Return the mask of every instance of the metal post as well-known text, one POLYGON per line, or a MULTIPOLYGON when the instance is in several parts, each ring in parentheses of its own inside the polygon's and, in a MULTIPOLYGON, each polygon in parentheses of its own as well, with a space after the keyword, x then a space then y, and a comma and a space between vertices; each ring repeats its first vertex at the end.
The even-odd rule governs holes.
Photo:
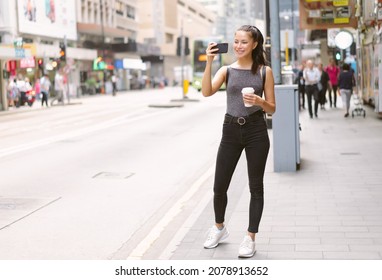
POLYGON ((296 0, 291 0, 291 4, 292 4, 291 8, 292 12, 292 21, 293 39, 293 44, 291 58, 292 62, 292 66, 294 69, 295 65, 295 59, 296 61, 295 54, 295 50, 297 50, 296 37, 296 30, 295 25, 294 8, 294 1, 296 0))
MULTIPOLYGON (((67 60, 67 38, 65 34, 64 37, 65 53, 65 67, 67 70, 66 72, 65 70, 67 77, 67 94, 68 104, 70 104, 70 78, 71 70, 69 65, 68 67, 67 60)), ((63 102, 64 104, 64 100, 63 98, 63 102)))
POLYGON ((185 45, 183 31, 183 16, 181 19, 180 42, 180 46, 181 58, 181 79, 182 95, 182 99, 186 98, 185 97, 184 80, 184 69, 185 51, 185 45))
POLYGON ((271 65, 274 77, 275 84, 281 84, 281 72, 280 49, 280 31, 279 8, 279 4, 278 0, 269 0, 270 8, 270 19, 271 51, 271 65))
MULTIPOLYGON (((104 26, 103 9, 104 9, 103 5, 103 1, 101 0, 99 1, 100 5, 100 13, 101 27, 102 45, 102 58, 106 65, 105 52, 105 37, 104 26)), ((106 71, 107 70, 103 69, 103 81, 104 93, 106 93, 106 71)))

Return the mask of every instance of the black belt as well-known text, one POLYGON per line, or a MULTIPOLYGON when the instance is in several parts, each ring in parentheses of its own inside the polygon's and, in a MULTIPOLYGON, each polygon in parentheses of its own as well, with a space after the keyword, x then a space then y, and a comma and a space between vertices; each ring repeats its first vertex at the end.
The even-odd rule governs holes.
POLYGON ((235 117, 228 114, 225 115, 224 123, 236 123, 240 125, 243 125, 249 122, 256 120, 260 117, 264 117, 264 112, 261 110, 259 110, 255 112, 248 116, 239 117, 235 117))

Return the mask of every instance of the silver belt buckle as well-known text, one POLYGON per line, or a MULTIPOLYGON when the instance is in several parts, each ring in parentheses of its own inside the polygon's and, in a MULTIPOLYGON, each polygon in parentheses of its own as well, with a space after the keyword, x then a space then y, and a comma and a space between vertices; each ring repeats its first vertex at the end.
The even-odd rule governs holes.
POLYGON ((244 117, 240 117, 237 119, 237 123, 242 126, 243 125, 246 123, 246 119, 244 117))

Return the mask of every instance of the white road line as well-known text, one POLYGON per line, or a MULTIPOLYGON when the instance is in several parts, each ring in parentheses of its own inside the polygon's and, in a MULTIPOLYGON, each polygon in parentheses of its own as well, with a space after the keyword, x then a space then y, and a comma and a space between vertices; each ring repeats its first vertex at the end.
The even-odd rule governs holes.
MULTIPOLYGON (((164 249, 162 253, 158 258, 160 260, 169 260, 174 253, 177 248, 186 235, 190 230, 196 221, 205 209, 207 205, 211 200, 212 196, 211 192, 207 192, 203 197, 196 207, 196 211, 194 211, 182 225, 176 233, 165 249, 164 249)), ((202 244, 199 245, 202 246, 202 244)))
MULTIPOLYGON (((155 241, 159 238, 161 234, 173 219, 181 212, 183 207, 190 198, 196 193, 206 180, 212 176, 214 171, 214 166, 212 166, 197 180, 194 183, 186 193, 175 203, 158 223, 154 225, 152 229, 149 233, 136 247, 130 254, 127 259, 130 260, 136 260, 141 259, 144 255, 150 248, 155 241)), ((196 219, 196 213, 194 217, 193 214, 191 220, 190 218, 186 220, 190 223, 193 218, 196 219)), ((204 198, 203 201, 205 203, 206 198, 204 198)))
MULTIPOLYGON (((159 115, 168 112, 168 109, 148 114, 146 114, 130 118, 128 117, 132 114, 122 116, 90 127, 83 128, 79 130, 48 138, 41 140, 29 143, 19 145, 3 149, 0 149, 0 158, 14 154, 22 152, 36 148, 54 143, 60 141, 85 135, 94 132, 98 131, 122 124, 127 123, 133 122, 147 118, 159 115)), ((137 114, 134 111, 133 115, 137 114)))

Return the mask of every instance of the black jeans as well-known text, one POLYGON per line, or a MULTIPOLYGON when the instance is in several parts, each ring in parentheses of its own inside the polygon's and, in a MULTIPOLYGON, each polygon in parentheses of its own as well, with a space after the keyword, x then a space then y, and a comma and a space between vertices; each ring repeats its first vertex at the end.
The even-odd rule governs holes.
POLYGON ((215 223, 223 223, 227 204, 227 192, 235 169, 242 152, 245 148, 247 163, 249 183, 249 187, 251 195, 249 210, 249 223, 248 232, 257 233, 263 210, 264 202, 263 180, 266 163, 270 145, 269 140, 266 123, 263 116, 258 114, 254 116, 253 113, 251 120, 242 125, 230 119, 229 115, 226 116, 223 126, 223 133, 217 156, 215 177, 214 186, 214 201, 215 223))
POLYGON ((328 93, 329 97, 330 106, 331 108, 333 104, 335 108, 336 107, 337 97, 337 95, 338 85, 333 85, 331 90, 330 88, 328 93), (333 93, 333 100, 332 97, 332 91, 333 93))
POLYGON ((48 93, 43 91, 44 92, 40 92, 42 93, 42 97, 41 106, 45 105, 43 104, 45 103, 48 108, 48 93))
POLYGON ((317 85, 316 84, 314 85, 306 85, 306 90, 308 106, 309 113, 310 117, 313 117, 312 102, 312 97, 314 100, 314 112, 315 116, 317 116, 319 101, 319 93, 317 85))

